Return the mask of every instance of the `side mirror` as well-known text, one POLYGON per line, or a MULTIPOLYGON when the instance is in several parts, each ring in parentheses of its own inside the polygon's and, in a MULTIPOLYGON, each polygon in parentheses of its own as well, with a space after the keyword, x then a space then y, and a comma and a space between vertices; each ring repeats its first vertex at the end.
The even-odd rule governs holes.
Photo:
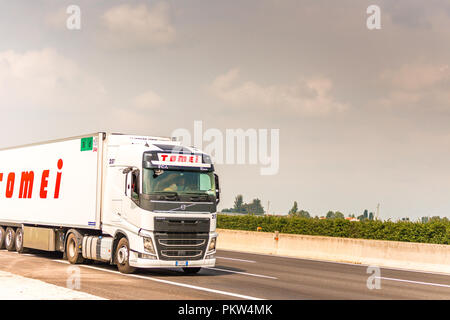
POLYGON ((131 192, 132 192, 131 188, 132 180, 132 175, 131 170, 125 173, 124 171, 125 175, 126 173, 125 182, 125 196, 130 197, 131 197, 131 192))
POLYGON ((125 195, 130 198, 136 201, 139 199, 139 173, 140 173, 139 169, 134 169, 131 167, 129 167, 125 169, 124 168, 123 173, 126 174, 125 181, 125 195))
POLYGON ((216 191, 215 189, 216 195, 216 203, 217 205, 220 201, 220 193, 219 178, 217 174, 214 174, 215 180, 215 185, 216 191))

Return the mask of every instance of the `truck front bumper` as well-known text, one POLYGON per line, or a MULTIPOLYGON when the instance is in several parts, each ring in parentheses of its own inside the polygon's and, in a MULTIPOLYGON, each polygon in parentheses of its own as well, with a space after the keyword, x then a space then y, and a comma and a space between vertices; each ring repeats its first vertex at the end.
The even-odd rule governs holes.
POLYGON ((130 266, 138 268, 166 268, 189 267, 214 267, 216 262, 215 258, 210 259, 192 260, 182 260, 178 261, 168 260, 148 259, 140 258, 138 256, 138 252, 130 252, 129 262, 130 266))

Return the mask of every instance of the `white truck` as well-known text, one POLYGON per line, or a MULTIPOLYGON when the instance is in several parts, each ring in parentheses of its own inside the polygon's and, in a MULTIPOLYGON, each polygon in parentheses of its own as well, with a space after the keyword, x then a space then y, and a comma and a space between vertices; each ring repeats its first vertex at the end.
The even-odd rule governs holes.
POLYGON ((128 135, 99 132, 88 135, 4 149, 0 149, 0 248, 21 253, 29 248, 48 251, 60 251, 71 264, 80 263, 87 259, 102 261, 117 265, 120 272, 131 273, 137 268, 167 268, 180 267, 187 273, 196 273, 203 267, 215 266, 216 240, 216 207, 219 200, 219 182, 209 155, 193 147, 183 147, 180 142, 170 138, 128 135))

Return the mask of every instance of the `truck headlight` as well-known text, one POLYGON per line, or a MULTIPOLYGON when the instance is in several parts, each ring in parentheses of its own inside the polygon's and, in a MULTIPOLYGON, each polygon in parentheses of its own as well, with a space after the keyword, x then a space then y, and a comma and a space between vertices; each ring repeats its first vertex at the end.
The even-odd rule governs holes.
POLYGON ((154 254, 155 254, 155 252, 153 244, 152 239, 148 237, 143 237, 144 250, 149 253, 154 254))
POLYGON ((216 240, 217 238, 215 237, 211 239, 208 249, 208 252, 213 251, 216 249, 216 240))
POLYGON ((154 254, 156 254, 155 251, 150 233, 146 231, 141 229, 139 232, 139 237, 140 235, 143 239, 143 242, 144 250, 149 253, 154 254))

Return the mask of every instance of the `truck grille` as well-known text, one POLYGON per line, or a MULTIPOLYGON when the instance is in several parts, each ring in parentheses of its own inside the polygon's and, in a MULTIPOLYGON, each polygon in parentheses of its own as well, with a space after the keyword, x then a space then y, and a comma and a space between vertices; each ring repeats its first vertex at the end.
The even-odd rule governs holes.
POLYGON ((162 217, 155 217, 154 224, 154 229, 156 232, 179 233, 206 233, 210 231, 210 218, 187 218, 189 217, 182 218, 176 217, 172 218, 162 217))
POLYGON ((162 250, 161 253, 162 256, 168 258, 179 258, 183 259, 196 260, 201 258, 202 256, 203 251, 201 250, 162 250))
POLYGON ((208 233, 157 233, 155 235, 156 249, 161 260, 199 260, 204 257, 207 247, 209 237, 208 233))
POLYGON ((206 240, 204 239, 159 239, 158 241, 160 245, 167 246, 200 246, 204 244, 206 240))

